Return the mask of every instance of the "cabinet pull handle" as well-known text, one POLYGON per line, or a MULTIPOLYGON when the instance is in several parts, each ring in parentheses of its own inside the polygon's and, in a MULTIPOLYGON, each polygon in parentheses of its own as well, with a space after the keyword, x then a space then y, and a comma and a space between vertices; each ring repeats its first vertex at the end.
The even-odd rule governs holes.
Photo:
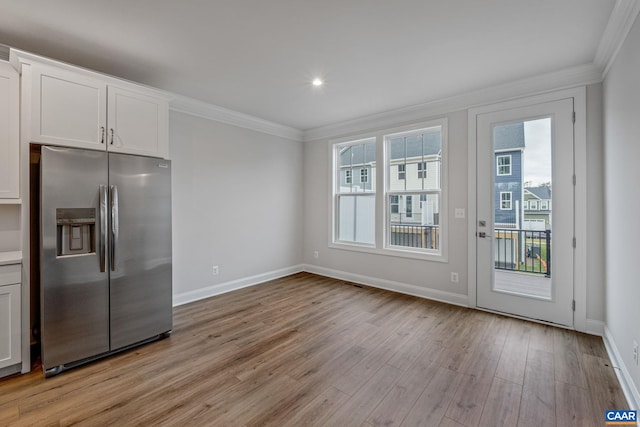
POLYGON ((105 127, 103 126, 99 129, 101 129, 101 144, 104 144, 105 140, 105 127))
POLYGON ((111 133, 110 140, 110 145, 113 145, 114 143, 114 129, 112 128, 110 128, 110 135, 111 133))

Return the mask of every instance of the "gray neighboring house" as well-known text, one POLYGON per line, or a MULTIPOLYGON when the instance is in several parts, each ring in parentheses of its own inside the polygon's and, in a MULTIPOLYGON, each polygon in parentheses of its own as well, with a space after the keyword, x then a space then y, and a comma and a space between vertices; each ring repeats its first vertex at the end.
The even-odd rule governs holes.
POLYGON ((529 187, 525 187, 524 192, 524 199, 523 203, 524 213, 524 228, 531 230, 545 230, 551 228, 552 216, 552 188, 549 184, 543 186, 529 187))

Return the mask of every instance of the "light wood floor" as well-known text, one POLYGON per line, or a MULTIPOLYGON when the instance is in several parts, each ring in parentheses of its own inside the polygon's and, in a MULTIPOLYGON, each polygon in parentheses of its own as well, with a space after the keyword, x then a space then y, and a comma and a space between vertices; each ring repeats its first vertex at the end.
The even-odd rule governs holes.
POLYGON ((174 314, 174 333, 170 338, 46 379, 37 372, 0 381, 0 425, 66 425, 119 426, 137 425, 250 426, 459 426, 603 426, 605 409, 623 409, 627 406, 600 338, 555 328, 301 273, 293 276, 176 308, 174 314))

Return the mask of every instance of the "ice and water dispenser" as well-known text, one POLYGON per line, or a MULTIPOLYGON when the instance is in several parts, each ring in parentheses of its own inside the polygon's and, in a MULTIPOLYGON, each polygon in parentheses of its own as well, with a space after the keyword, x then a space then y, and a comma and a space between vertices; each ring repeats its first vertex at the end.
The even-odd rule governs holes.
POLYGON ((94 236, 96 223, 96 209, 92 208, 60 208, 56 210, 57 235, 57 256, 63 256, 95 253, 95 240, 94 236))

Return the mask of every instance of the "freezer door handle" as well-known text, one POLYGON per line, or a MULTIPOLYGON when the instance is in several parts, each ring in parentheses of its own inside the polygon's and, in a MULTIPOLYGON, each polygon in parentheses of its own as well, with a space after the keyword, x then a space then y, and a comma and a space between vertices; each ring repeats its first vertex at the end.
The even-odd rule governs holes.
POLYGON ((99 243, 98 247, 100 267, 100 272, 105 272, 106 266, 106 244, 107 222, 107 190, 108 190, 106 185, 100 185, 99 188, 99 243))
POLYGON ((116 255, 119 231, 119 223, 118 190, 117 185, 110 186, 111 204, 111 249, 110 253, 111 257, 111 271, 116 271, 116 255))

